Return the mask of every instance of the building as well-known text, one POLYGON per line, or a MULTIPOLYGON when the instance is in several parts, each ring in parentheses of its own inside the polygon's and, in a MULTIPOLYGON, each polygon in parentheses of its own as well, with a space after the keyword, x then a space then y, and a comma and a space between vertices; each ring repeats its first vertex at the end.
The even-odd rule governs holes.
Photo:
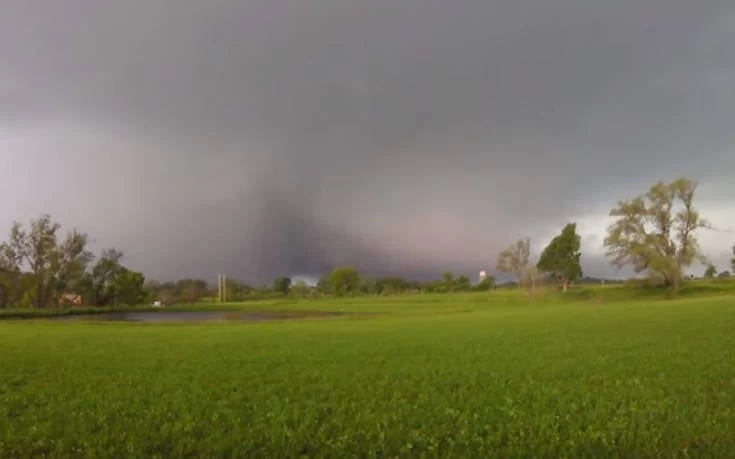
POLYGON ((61 294, 61 296, 59 299, 59 306, 83 306, 84 303, 81 295, 72 293, 61 294))

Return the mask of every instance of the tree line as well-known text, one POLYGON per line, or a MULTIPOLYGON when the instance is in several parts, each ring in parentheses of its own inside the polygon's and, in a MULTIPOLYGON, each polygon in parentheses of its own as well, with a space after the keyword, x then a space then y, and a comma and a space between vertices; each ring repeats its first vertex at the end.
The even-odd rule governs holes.
POLYGON ((145 277, 142 273, 129 269, 122 265, 123 252, 115 249, 105 249, 98 256, 87 250, 88 236, 75 229, 62 236, 60 223, 53 222, 48 214, 31 221, 29 229, 16 222, 11 228, 8 239, 0 244, 0 307, 18 306, 40 308, 63 305, 85 303, 96 306, 108 306, 118 304, 138 305, 148 300, 144 288, 145 277))
MULTIPOLYGON (((31 221, 28 229, 16 221, 11 228, 7 241, 0 243, 0 308, 14 306, 40 308, 80 304, 96 306, 136 305, 159 301, 166 303, 192 303, 216 298, 216 288, 201 279, 184 279, 173 282, 146 281, 144 274, 123 266, 123 252, 116 249, 105 249, 96 255, 87 250, 88 236, 75 229, 62 236, 61 227, 47 214, 31 221)), ((719 272, 707 259, 699 245, 697 235, 700 230, 713 228, 710 222, 701 217, 694 204, 697 183, 684 177, 669 183, 657 182, 645 193, 631 199, 620 201, 608 214, 616 220, 608 227, 604 247, 612 265, 621 268, 628 266, 657 284, 678 291, 685 276, 684 271, 697 261, 706 265, 704 278, 729 277, 730 271, 719 272)), ((227 300, 234 301, 287 295, 301 298, 327 296, 386 295, 413 292, 442 293, 472 291, 487 291, 500 287, 491 275, 474 284, 467 276, 445 272, 441 279, 425 282, 414 281, 399 277, 372 279, 362 275, 355 266, 341 266, 323 276, 315 286, 293 281, 288 277, 278 277, 269 285, 257 287, 230 278, 225 286, 227 300)), ((552 283, 565 293, 573 283, 584 281, 581 263, 581 239, 574 222, 565 225, 541 252, 537 260, 531 260, 531 238, 521 238, 499 253, 495 264, 496 271, 514 277, 515 285, 533 290, 539 285, 552 283)), ((730 268, 735 272, 735 244, 730 268)))
MULTIPOLYGON (((608 214, 616 219, 607 229, 604 247, 612 265, 618 268, 629 267, 637 274, 643 274, 654 283, 678 291, 685 276, 685 270, 698 261, 706 266, 704 278, 726 278, 732 275, 727 269, 718 274, 716 266, 710 262, 699 244, 698 235, 700 230, 715 229, 710 222, 702 217, 693 202, 698 184, 692 180, 682 177, 668 183, 660 181, 651 186, 647 192, 628 200, 621 200, 608 214)), ((534 281, 544 276, 558 280, 563 291, 573 282, 582 276, 580 261, 580 237, 576 233, 576 225, 570 222, 562 231, 543 251, 536 265, 530 262, 530 238, 521 239, 499 254, 496 270, 517 276, 519 284, 525 282, 533 287, 534 281)), ((730 261, 730 268, 735 272, 735 244, 731 249, 733 257, 730 261)))

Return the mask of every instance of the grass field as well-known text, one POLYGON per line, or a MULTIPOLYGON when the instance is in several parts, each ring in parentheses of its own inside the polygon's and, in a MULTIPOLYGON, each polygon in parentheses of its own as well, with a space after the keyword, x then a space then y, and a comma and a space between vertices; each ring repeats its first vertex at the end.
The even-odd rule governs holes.
POLYGON ((394 457, 411 455, 429 457, 730 457, 735 453, 735 296, 688 297, 671 301, 649 300, 615 301, 615 289, 605 300, 588 293, 561 299, 557 296, 532 301, 517 294, 472 294, 293 302, 273 301, 229 308, 313 309, 369 312, 376 315, 360 318, 261 323, 180 324, 58 323, 43 321, 0 321, 0 457, 82 456, 91 457, 394 457))

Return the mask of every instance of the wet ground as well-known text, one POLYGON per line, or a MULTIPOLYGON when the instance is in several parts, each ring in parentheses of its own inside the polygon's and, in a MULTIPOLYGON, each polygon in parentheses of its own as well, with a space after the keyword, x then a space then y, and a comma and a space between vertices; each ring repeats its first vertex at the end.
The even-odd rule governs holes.
POLYGON ((49 318, 56 321, 113 321, 154 323, 175 322, 235 321, 255 322, 311 318, 330 318, 339 317, 341 313, 327 312, 293 311, 283 312, 239 312, 217 311, 172 311, 170 312, 115 312, 96 314, 91 314, 60 316, 49 318))

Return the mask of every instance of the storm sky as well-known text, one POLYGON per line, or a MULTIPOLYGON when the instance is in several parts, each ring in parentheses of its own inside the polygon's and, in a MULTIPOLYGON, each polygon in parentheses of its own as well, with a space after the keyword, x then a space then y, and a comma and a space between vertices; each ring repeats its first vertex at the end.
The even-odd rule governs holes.
POLYGON ((319 274, 333 266, 349 262, 374 275, 434 276, 449 269, 470 274, 493 267, 497 252, 519 237, 530 236, 536 253, 569 221, 576 221, 582 234, 585 272, 593 276, 616 275, 601 255, 607 213, 617 200, 641 194, 654 182, 686 175, 699 181, 699 207, 720 230, 702 235, 703 247, 720 269, 725 269, 735 232, 735 3, 730 0, 239 0, 129 0, 105 3, 96 0, 0 0, 0 229, 47 212, 68 228, 77 227, 93 236, 95 248, 116 246, 125 252, 127 264, 161 281, 187 276, 213 279, 218 271, 249 281, 264 281, 281 274, 319 274))

